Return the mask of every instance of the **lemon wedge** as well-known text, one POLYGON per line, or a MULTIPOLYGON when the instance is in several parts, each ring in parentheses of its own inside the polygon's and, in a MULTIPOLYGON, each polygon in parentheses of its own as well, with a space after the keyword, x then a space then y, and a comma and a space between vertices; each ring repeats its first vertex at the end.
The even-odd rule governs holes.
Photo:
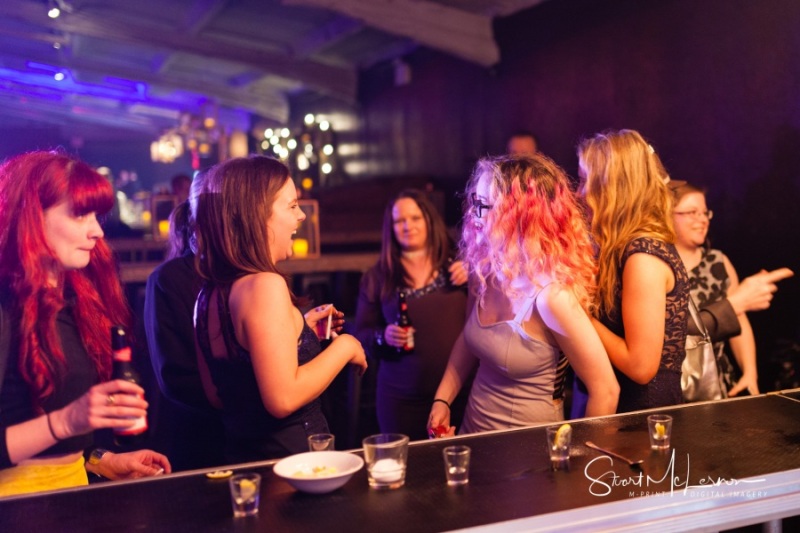
POLYGON ((655 435, 657 439, 664 439, 666 435, 666 430, 665 426, 661 423, 656 423, 655 422, 654 427, 656 435, 655 435))
POLYGON ((256 485, 253 481, 246 479, 240 481, 240 495, 243 501, 248 501, 252 499, 255 494, 257 489, 256 485))
POLYGON ((557 430, 554 443, 556 447, 561 448, 568 446, 570 442, 571 438, 572 429, 570 424, 563 424, 557 430))

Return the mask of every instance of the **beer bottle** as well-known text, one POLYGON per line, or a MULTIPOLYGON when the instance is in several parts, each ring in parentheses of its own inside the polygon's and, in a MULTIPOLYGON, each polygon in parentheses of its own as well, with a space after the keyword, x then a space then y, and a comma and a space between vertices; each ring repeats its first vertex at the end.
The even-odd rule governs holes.
MULTIPOLYGON (((113 358, 112 379, 124 380, 141 385, 140 376, 133 366, 131 359, 132 351, 124 327, 114 325, 111 329, 111 338, 113 358)), ((131 426, 114 429, 114 442, 122 448, 129 448, 141 444, 145 437, 148 426, 146 417, 131 418, 131 426)))
POLYGON ((405 291, 399 289, 398 296, 399 301, 398 312, 398 318, 397 325, 406 330, 409 334, 405 345, 396 349, 399 352, 412 352, 414 349, 414 338, 412 328, 412 324, 408 313, 408 309, 405 291))

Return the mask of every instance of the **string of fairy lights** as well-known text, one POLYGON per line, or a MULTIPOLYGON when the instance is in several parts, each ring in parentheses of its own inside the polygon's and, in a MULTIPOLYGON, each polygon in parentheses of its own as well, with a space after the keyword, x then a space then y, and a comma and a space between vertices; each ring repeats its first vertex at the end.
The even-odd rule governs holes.
POLYGON ((258 146, 262 154, 270 154, 281 159, 289 168, 296 183, 305 191, 310 191, 318 187, 325 187, 337 170, 338 165, 335 133, 329 121, 310 113, 304 116, 302 126, 294 131, 287 127, 275 128, 266 128, 263 132, 263 137, 258 146))

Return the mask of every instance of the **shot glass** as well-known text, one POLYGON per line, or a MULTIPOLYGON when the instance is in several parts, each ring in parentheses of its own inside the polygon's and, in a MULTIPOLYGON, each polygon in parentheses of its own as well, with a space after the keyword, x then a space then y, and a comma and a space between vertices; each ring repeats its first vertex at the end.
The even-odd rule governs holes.
POLYGON ((406 474, 409 437, 401 434, 376 434, 362 440, 369 484, 371 488, 381 490, 401 488, 404 484, 406 474))
POLYGON ((672 423, 672 417, 668 415, 654 414, 647 417, 651 449, 657 451, 662 451, 669 450, 670 446, 672 423))
POLYGON ((320 433, 318 434, 313 434, 308 436, 309 451, 334 451, 335 437, 333 434, 325 433, 320 433))
POLYGON ((256 515, 258 513, 260 498, 260 487, 261 475, 254 473, 243 473, 234 475, 229 479, 229 483, 234 517, 243 517, 256 515))
POLYGON ((555 470, 567 470, 569 467, 569 461, 572 431, 569 425, 565 424, 560 426, 551 426, 546 428, 548 450, 551 461, 552 468, 555 470))
POLYGON ((446 479, 449 486, 458 486, 467 484, 469 481, 469 472, 471 453, 470 447, 462 445, 446 446, 443 450, 444 463, 446 479))

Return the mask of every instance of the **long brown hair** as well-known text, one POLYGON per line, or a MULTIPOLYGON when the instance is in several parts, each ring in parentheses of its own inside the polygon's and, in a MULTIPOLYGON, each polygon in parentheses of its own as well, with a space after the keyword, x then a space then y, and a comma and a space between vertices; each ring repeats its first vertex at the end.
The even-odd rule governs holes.
POLYGON ((426 251, 431 260, 432 267, 434 272, 440 269, 447 261, 453 249, 453 243, 447 232, 444 221, 436 208, 424 192, 416 189, 405 189, 399 193, 387 204, 384 214, 382 232, 382 243, 379 263, 383 279, 381 294, 383 298, 387 298, 396 293, 398 288, 407 287, 410 283, 408 274, 400 261, 402 250, 394 232, 393 208, 398 201, 405 198, 413 200, 421 210, 426 224, 427 232, 426 251))
POLYGON ((102 380, 109 379, 111 371, 110 327, 115 324, 130 325, 131 314, 125 300, 112 252, 104 239, 98 239, 85 269, 65 271, 54 253, 47 244, 44 227, 45 210, 65 200, 70 200, 74 214, 96 213, 99 217, 109 212, 114 204, 113 189, 109 181, 86 164, 62 153, 39 151, 16 156, 0 166, 0 284, 8 291, 3 303, 19 321, 19 371, 32 390, 32 397, 38 406, 52 394, 63 372, 65 360, 56 326, 57 313, 65 306, 64 287, 75 293, 74 317, 82 341, 102 380), (57 287, 52 287, 51 281, 54 271, 58 277, 57 287))
POLYGON ((668 243, 676 242, 672 219, 672 197, 665 184, 669 178, 657 154, 638 132, 631 130, 603 132, 581 142, 578 148, 579 163, 587 203, 592 212, 591 231, 599 248, 598 267, 598 283, 599 311, 608 313, 614 307, 614 290, 619 274, 620 262, 626 246, 635 238, 650 237, 668 243))
POLYGON ((216 285, 228 285, 246 275, 259 272, 273 272, 283 275, 273 262, 270 252, 267 223, 272 213, 272 207, 280 190, 290 178, 288 168, 278 160, 263 156, 251 156, 229 160, 208 170, 203 187, 198 196, 195 213, 196 263, 200 277, 216 285))

